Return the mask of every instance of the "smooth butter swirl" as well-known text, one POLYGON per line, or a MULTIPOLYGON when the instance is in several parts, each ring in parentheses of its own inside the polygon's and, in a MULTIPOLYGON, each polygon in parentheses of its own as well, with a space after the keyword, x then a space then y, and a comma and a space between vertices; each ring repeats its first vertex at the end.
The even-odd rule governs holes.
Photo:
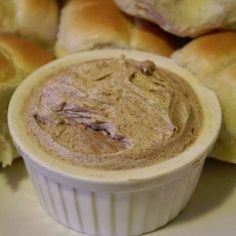
POLYGON ((175 74, 157 67, 151 61, 139 62, 122 57, 118 59, 107 59, 89 62, 78 65, 72 65, 60 71, 50 75, 50 79, 45 83, 34 94, 34 98, 28 108, 27 118, 29 131, 35 136, 39 143, 45 150, 72 162, 86 167, 108 169, 127 169, 150 165, 164 159, 172 157, 186 149, 196 138, 201 127, 201 109, 195 94, 189 85, 175 74))

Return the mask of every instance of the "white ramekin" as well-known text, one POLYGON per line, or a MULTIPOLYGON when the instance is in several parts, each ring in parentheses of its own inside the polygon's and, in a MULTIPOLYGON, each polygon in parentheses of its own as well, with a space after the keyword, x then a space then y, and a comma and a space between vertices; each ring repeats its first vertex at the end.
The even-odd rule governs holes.
POLYGON ((197 183, 206 157, 216 140, 221 124, 221 112, 219 103, 214 93, 206 88, 199 85, 197 81, 187 72, 168 59, 150 53, 122 50, 96 50, 98 51, 85 52, 63 58, 48 64, 44 66, 32 74, 21 84, 12 97, 9 108, 8 119, 10 132, 19 152, 24 159, 29 174, 43 208, 54 218, 66 226, 91 235, 114 236, 139 235, 164 225, 171 220, 175 218, 186 205, 192 195, 197 183), (196 141, 182 153, 171 159, 147 167, 120 171, 93 170, 71 165, 69 162, 51 156, 39 147, 29 134, 27 134, 22 113, 24 105, 29 97, 30 92, 40 84, 52 71, 59 70, 68 65, 96 59, 118 57, 122 55, 139 60, 151 60, 160 66, 173 71, 182 77, 191 85, 198 96, 202 107, 204 118, 203 127, 196 141))

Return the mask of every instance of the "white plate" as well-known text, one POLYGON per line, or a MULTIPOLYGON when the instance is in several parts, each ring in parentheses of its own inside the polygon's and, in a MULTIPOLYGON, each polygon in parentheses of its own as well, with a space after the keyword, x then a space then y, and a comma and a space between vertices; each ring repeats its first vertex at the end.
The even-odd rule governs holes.
MULTIPOLYGON (((212 236, 236 236, 236 165, 232 165, 219 162, 212 160, 207 160, 205 167, 196 191, 188 206, 180 216, 166 226, 152 233, 146 234, 148 236, 212 236)), ((0 169, 0 236, 78 236, 82 236, 83 234, 73 231, 61 225, 49 217, 41 208, 35 194, 26 172, 23 162, 18 159, 13 166, 5 169, 0 169)))

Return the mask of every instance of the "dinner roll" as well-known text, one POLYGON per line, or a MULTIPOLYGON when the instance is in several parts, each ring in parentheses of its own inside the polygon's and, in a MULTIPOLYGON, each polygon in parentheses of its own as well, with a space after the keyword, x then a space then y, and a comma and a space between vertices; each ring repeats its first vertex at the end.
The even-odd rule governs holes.
POLYGON ((218 73, 222 70, 224 70, 226 66, 228 66, 236 61, 236 31, 224 31, 203 36, 193 40, 187 44, 182 48, 173 53, 171 57, 179 64, 183 66, 188 68, 193 73, 202 79, 206 79, 210 75, 218 73))
POLYGON ((223 115, 223 120, 220 135, 215 146, 211 155, 216 158, 221 160, 230 162, 236 164, 236 63, 235 63, 229 67, 216 77, 214 81, 207 86, 214 90, 218 97, 220 101, 222 109, 223 115))
POLYGON ((16 36, 8 35, 0 35, 0 112, 0 163, 4 167, 11 164, 13 160, 18 157, 18 155, 10 137, 7 125, 7 110, 8 106, 11 96, 15 89, 24 78, 37 68, 53 59, 53 56, 43 49, 35 45, 31 42, 27 40, 18 38, 16 36))
POLYGON ((168 56, 172 53, 176 46, 175 38, 164 32, 156 26, 148 22, 142 20, 129 17, 122 13, 116 6, 112 0, 86 0, 88 1, 80 0, 70 0, 62 10, 60 22, 59 31, 55 48, 55 53, 57 57, 59 57, 76 52, 104 48, 126 48, 149 51, 168 56))
POLYGON ((157 24, 162 28, 169 32, 182 37, 194 37, 207 32, 213 29, 220 28, 232 23, 236 21, 236 0, 177 0, 131 0, 115 0, 120 9, 129 14, 135 16, 143 18, 151 21, 157 24))
POLYGON ((219 32, 195 39, 181 49, 176 51, 171 57, 176 62, 180 65, 188 69, 199 78, 200 82, 214 91, 217 95, 221 103, 223 114, 223 120, 220 135, 216 144, 211 154, 212 157, 229 162, 236 163, 236 85, 236 32, 226 31, 228 32, 219 32))
POLYGON ((48 47, 52 45, 55 40, 57 30, 58 20, 58 6, 56 0, 4 0, 0 0, 0 32, 14 33, 28 38, 38 42, 48 47))

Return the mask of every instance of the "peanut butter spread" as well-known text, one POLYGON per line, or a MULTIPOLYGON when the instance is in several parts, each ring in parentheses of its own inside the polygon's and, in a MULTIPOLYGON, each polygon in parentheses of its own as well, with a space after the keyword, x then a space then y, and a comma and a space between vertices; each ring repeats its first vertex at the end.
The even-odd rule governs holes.
POLYGON ((201 128, 202 120, 202 114, 200 105, 194 92, 188 83, 174 73, 159 67, 150 61, 140 62, 123 57, 100 60, 96 60, 68 66, 60 70, 52 72, 42 84, 32 92, 32 97, 27 106, 25 112, 27 130, 44 150, 56 157, 69 161, 74 165, 78 165, 90 168, 113 170, 136 168, 147 166, 172 157, 184 151, 197 137, 201 128))

